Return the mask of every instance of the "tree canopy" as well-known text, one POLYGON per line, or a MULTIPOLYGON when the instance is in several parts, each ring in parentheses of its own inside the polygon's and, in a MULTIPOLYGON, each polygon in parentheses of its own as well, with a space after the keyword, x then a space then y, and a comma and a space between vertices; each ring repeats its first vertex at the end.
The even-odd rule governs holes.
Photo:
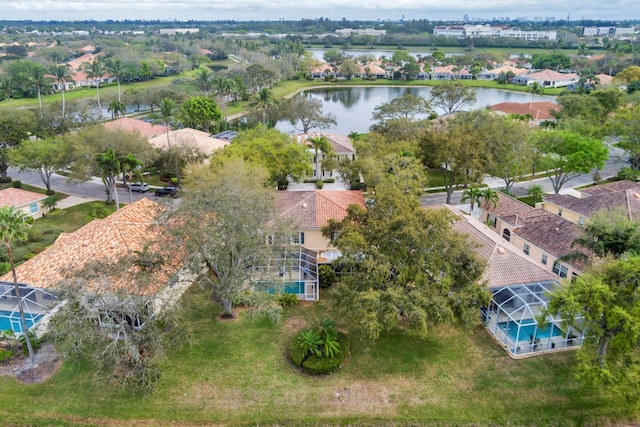
POLYGON ((466 86, 458 81, 447 81, 445 82, 433 87, 431 94, 431 105, 442 110, 444 115, 450 114, 458 111, 468 104, 475 102, 476 98, 476 93, 474 89, 466 86))

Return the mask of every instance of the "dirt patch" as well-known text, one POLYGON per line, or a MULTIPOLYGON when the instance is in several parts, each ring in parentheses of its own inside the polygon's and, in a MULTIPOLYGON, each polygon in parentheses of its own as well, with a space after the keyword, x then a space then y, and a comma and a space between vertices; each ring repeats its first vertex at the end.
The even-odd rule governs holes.
POLYGON ((54 346, 50 343, 44 343, 41 348, 35 355, 35 361, 32 366, 29 357, 18 357, 6 363, 0 364, 0 375, 15 377, 20 382, 33 384, 37 383, 41 383, 49 379, 59 369, 63 362, 63 358, 56 353, 54 346))
POLYGON ((287 331, 292 331, 296 332, 302 329, 307 325, 307 321, 304 318, 300 317, 292 317, 288 319, 287 319, 284 324, 284 329, 287 331))

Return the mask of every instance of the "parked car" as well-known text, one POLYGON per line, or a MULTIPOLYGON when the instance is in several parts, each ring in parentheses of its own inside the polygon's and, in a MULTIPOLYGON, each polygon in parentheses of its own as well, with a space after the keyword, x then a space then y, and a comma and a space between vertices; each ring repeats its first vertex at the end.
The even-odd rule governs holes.
POLYGON ((136 182, 129 184, 130 191, 134 191, 142 193, 149 191, 150 187, 148 183, 142 182, 136 182))
POLYGON ((174 186, 166 186, 155 191, 155 195, 159 197, 171 196, 172 197, 178 197, 179 193, 179 188, 174 186))

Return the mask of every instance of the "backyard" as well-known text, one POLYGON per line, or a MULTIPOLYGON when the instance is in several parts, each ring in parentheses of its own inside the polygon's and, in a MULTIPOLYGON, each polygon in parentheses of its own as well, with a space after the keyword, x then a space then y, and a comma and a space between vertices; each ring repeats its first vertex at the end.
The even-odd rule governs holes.
POLYGON ((207 291, 193 285, 183 298, 183 324, 192 334, 192 344, 171 350, 161 366, 162 376, 156 393, 146 398, 128 395, 119 390, 110 390, 91 380, 91 363, 77 364, 69 360, 47 383, 23 385, 10 377, 0 377, 3 395, 0 405, 0 418, 11 424, 52 425, 200 425, 205 423, 217 425, 335 425, 347 423, 361 425, 399 424, 426 425, 602 425, 631 418, 624 404, 605 394, 584 388, 572 377, 571 368, 575 355, 571 352, 516 361, 509 358, 480 326, 467 330, 449 326, 435 328, 425 341, 402 332, 386 333, 375 343, 366 341, 354 332, 352 326, 338 321, 338 326, 352 337, 352 353, 339 373, 325 377, 311 377, 293 369, 286 356, 287 345, 296 332, 326 316, 337 319, 330 307, 328 294, 322 294, 320 302, 285 309, 284 324, 276 326, 266 322, 249 323, 243 315, 232 321, 217 320, 221 308, 209 300, 207 291))

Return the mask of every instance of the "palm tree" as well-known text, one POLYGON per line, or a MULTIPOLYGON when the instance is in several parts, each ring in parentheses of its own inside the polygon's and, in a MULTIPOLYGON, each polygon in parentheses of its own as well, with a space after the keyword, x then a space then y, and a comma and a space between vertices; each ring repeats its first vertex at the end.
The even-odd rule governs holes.
POLYGON ((26 231, 29 226, 24 213, 9 206, 0 208, 0 237, 4 242, 13 278, 15 292, 17 298, 17 302, 20 314, 21 325, 21 329, 27 345, 31 363, 34 364, 34 353, 29 335, 26 321, 16 273, 11 244, 11 239, 15 239, 23 241, 27 239, 27 233, 26 231))
POLYGON ((490 188, 486 188, 485 190, 481 191, 481 199, 483 202, 485 209, 489 207, 496 208, 499 201, 499 196, 498 192, 490 188))
POLYGON ((62 116, 65 117, 65 94, 66 84, 69 82, 73 82, 73 79, 71 77, 69 66, 68 64, 65 64, 52 67, 51 72, 54 76, 59 90, 61 90, 62 96, 62 116))
POLYGON ((46 87, 50 83, 50 78, 46 76, 46 67, 36 64, 31 70, 28 80, 29 85, 36 88, 37 92, 40 111, 42 114, 42 107, 43 109, 42 100, 42 89, 46 87))
POLYGON ((275 101, 273 98, 272 92, 267 88, 263 88, 252 96, 251 104, 256 111, 262 110, 262 121, 266 126, 266 111, 269 106, 275 105, 275 101))
POLYGON ((139 167, 143 166, 143 162, 137 158, 134 154, 129 153, 127 155, 119 157, 119 161, 121 170, 125 177, 125 182, 128 181, 129 203, 132 203, 132 192, 131 188, 132 178, 135 172, 139 167), (128 180, 126 179, 128 175, 128 180))
POLYGON ((170 141, 169 136, 170 124, 172 119, 177 111, 177 104, 171 98, 165 97, 160 102, 158 106, 159 108, 159 113, 167 130, 166 132, 167 138, 167 148, 171 147, 170 146, 170 141))
POLYGON ((235 85, 235 81, 231 79, 222 76, 218 76, 214 81, 214 86, 217 92, 220 97, 223 108, 224 118, 226 121, 228 106, 226 99, 231 92, 232 92, 235 85))
POLYGON ((351 140, 355 142, 359 140, 360 136, 360 133, 356 131, 351 131, 348 136, 351 140))
POLYGON ((106 66, 107 70, 112 76, 116 78, 118 87, 118 101, 121 101, 121 95, 120 82, 121 78, 124 73, 124 65, 120 59, 116 58, 117 59, 111 59, 107 62, 106 66))
POLYGON ((96 86, 96 94, 98 106, 101 116, 103 114, 100 101, 99 90, 100 83, 105 73, 105 68, 103 59, 102 55, 94 59, 92 63, 84 63, 83 67, 86 72, 88 78, 93 80, 93 81, 96 86))
POLYGON ((11 85, 11 78, 7 76, 3 76, 1 80, 0 81, 0 85, 2 88, 2 92, 4 97, 8 104, 10 101, 11 97, 13 93, 11 85))
POLYGON ((126 104, 122 102, 117 100, 114 100, 109 103, 108 112, 112 113, 112 118, 114 119, 118 117, 120 115, 124 117, 126 113, 126 104))
POLYGON ((107 203, 111 202, 113 196, 117 211, 119 208, 119 204, 118 195, 116 187, 116 177, 120 174, 121 168, 119 158, 117 157, 114 149, 110 148, 104 153, 97 153, 95 157, 96 162, 96 166, 99 171, 106 189, 107 197, 107 203))
POLYGON ((542 186, 538 184, 532 184, 527 190, 527 195, 531 196, 532 197, 534 201, 534 205, 539 201, 537 200, 541 200, 544 193, 544 190, 542 186))
POLYGON ((204 68, 199 68, 196 74, 196 78, 195 82, 197 87, 203 91, 206 96, 210 93, 213 77, 212 73, 208 69, 204 68))
POLYGON ((531 86, 529 86, 528 91, 532 93, 532 97, 530 105, 530 109, 532 106, 532 104, 534 100, 535 95, 543 93, 544 89, 538 82, 533 82, 531 86))
POLYGON ((319 163, 319 151, 321 150, 325 155, 329 155, 332 147, 328 140, 325 136, 319 135, 320 136, 310 137, 306 139, 306 142, 310 143, 314 149, 315 155, 316 177, 318 180, 322 180, 322 176, 319 163))
POLYGON ((471 215, 473 211, 476 204, 479 204, 482 199, 482 191, 477 188, 469 188, 464 191, 461 200, 463 203, 469 199, 470 204, 470 208, 469 213, 471 215))

